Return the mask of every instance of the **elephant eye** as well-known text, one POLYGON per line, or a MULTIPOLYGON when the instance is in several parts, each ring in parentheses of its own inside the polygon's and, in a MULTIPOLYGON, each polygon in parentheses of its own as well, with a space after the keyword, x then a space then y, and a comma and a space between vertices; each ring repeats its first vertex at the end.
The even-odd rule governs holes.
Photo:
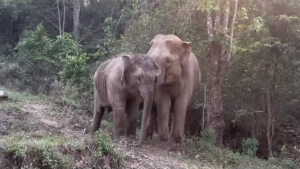
POLYGON ((169 66, 171 64, 172 60, 171 58, 167 58, 166 61, 166 66, 169 66))
POLYGON ((137 79, 140 83, 142 78, 141 76, 138 76, 137 79))
POLYGON ((168 60, 167 58, 165 63, 167 66, 170 62, 169 58, 168 60))

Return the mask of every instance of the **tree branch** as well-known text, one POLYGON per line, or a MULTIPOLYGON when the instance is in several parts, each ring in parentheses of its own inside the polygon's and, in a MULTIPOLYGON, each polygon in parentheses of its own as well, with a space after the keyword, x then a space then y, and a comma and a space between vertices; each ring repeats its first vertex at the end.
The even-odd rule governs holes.
POLYGON ((62 30, 62 34, 64 34, 65 24, 65 15, 66 11, 65 4, 65 0, 63 0, 63 21, 62 30))
POLYGON ((235 4, 232 22, 231 24, 231 28, 230 41, 230 45, 229 49, 228 60, 230 60, 232 52, 233 41, 234 31, 234 26, 236 19, 237 10, 238 4, 238 0, 235 0, 235 4))
POLYGON ((80 0, 73 0, 73 29, 76 40, 77 40, 78 42, 80 33, 79 31, 80 15, 80 9, 81 7, 80 0))
POLYGON ((213 33, 213 29, 212 20, 211 11, 207 11, 207 28, 209 39, 212 38, 213 38, 214 34, 213 33))
POLYGON ((57 7, 52 7, 54 8, 50 8, 39 10, 35 10, 36 12, 43 13, 41 12, 49 13, 56 19, 58 19, 55 13, 50 10, 57 10, 57 7))
MULTIPOLYGON (((115 0, 115 3, 112 10, 111 15, 111 21, 113 21, 113 15, 115 7, 117 3, 117 0, 115 0)), ((111 22, 111 26, 112 28, 112 23, 114 22, 111 22)))
POLYGON ((229 0, 225 0, 225 10, 223 20, 223 24, 224 32, 227 33, 228 28, 229 16, 230 8, 230 4, 229 0))
POLYGON ((59 35, 61 35, 61 18, 60 14, 59 1, 61 0, 57 0, 57 9, 58 17, 59 31, 59 35))
POLYGON ((123 15, 121 15, 119 19, 115 28, 114 35, 114 39, 116 36, 116 34, 118 26, 120 22, 123 17, 123 15))
POLYGON ((215 11, 214 25, 214 32, 220 31, 219 30, 220 22, 221 10, 220 12, 221 8, 220 9, 221 5, 220 3, 216 4, 218 5, 218 8, 216 12, 215 11))
POLYGON ((89 37, 93 35, 99 31, 102 30, 102 27, 99 27, 99 28, 93 31, 88 31, 90 32, 81 37, 79 41, 78 42, 80 43, 89 37))
POLYGON ((36 12, 37 14, 41 16, 47 21, 53 25, 53 26, 59 30, 60 29, 59 26, 58 26, 50 20, 47 18, 42 14, 37 11, 36 12))

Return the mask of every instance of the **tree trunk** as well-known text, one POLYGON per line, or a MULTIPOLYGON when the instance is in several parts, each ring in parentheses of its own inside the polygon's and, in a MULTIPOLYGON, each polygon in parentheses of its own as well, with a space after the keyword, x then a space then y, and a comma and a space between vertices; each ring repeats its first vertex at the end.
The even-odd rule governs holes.
POLYGON ((267 127, 267 135, 268 151, 268 155, 269 157, 273 157, 272 146, 272 138, 271 134, 272 118, 271 102, 271 92, 269 88, 269 91, 267 93, 267 112, 268 116, 267 127))
POLYGON ((272 64, 269 70, 269 82, 267 94, 267 113, 268 117, 267 126, 267 133, 268 151, 268 155, 269 157, 273 157, 273 152, 272 145, 274 133, 275 117, 274 118, 275 108, 275 85, 276 79, 275 79, 276 61, 275 55, 274 58, 274 59, 272 64))
POLYGON ((206 107, 206 85, 204 88, 204 101, 202 111, 202 130, 204 130, 205 126, 205 113, 204 115, 205 111, 204 111, 206 107))
POLYGON ((223 132, 225 124, 224 119, 224 114, 222 96, 222 89, 227 72, 228 66, 227 56, 227 52, 226 48, 223 48, 222 44, 219 40, 215 40, 211 42, 210 47, 210 51, 209 55, 210 59, 211 87, 210 93, 211 103, 211 111, 210 126, 214 131, 216 138, 216 145, 218 146, 222 146, 223 144, 223 132))
POLYGON ((61 27, 62 29, 61 24, 61 16, 59 4, 60 0, 57 0, 57 9, 58 21, 58 25, 59 29, 58 27, 59 31, 59 35, 62 35, 62 31, 61 27))
POLYGON ((65 0, 63 0, 63 18, 62 27, 61 31, 62 29, 62 34, 64 34, 65 26, 65 19, 66 15, 65 17, 66 10, 65 5, 65 0))
POLYGON ((76 40, 78 41, 80 33, 79 31, 80 17, 80 8, 81 8, 80 4, 80 0, 74 0, 73 3, 74 8, 73 9, 73 29, 74 35, 76 40))
MULTIPOLYGON (((234 9, 232 13, 232 18, 230 26, 230 30, 228 33, 229 19, 230 5, 232 1, 228 0, 226 0, 222 4, 220 0, 216 3, 216 7, 221 9, 225 8, 225 11, 221 11, 217 10, 207 9, 207 29, 208 37, 210 41, 209 52, 210 68, 209 72, 211 77, 210 90, 210 108, 211 112, 210 116, 210 125, 209 127, 213 129, 216 137, 216 145, 221 146, 223 145, 223 132, 225 124, 224 119, 224 114, 222 98, 222 90, 229 65, 230 60, 232 51, 232 47, 234 46, 233 40, 234 32, 234 26, 235 24, 238 5, 238 0, 234 0, 234 9), (226 37, 224 39, 219 37, 226 37)), ((206 7, 206 5, 203 6, 206 7)))

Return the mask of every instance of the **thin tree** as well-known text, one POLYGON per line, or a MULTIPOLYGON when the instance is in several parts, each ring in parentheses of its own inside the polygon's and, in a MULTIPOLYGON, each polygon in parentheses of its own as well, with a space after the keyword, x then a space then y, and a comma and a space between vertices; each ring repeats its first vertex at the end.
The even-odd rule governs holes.
POLYGON ((79 0, 73 0, 73 30, 76 41, 77 40, 78 42, 80 33, 79 31, 80 17, 81 1, 79 0))
POLYGON ((58 23, 59 35, 63 35, 64 34, 65 24, 65 14, 66 10, 65 5, 65 1, 63 0, 62 4, 63 6, 63 11, 61 11, 60 6, 60 0, 58 0, 56 1, 57 5, 57 12, 58 18, 57 16, 58 23))
POLYGON ((211 83, 210 90, 210 128, 214 131, 216 138, 216 143, 219 147, 223 145, 223 132, 225 124, 224 119, 224 114, 222 94, 222 90, 227 73, 230 66, 231 57, 232 53, 234 34, 234 28, 236 19, 236 15, 238 6, 238 0, 200 0, 200 7, 206 11, 207 21, 207 30, 209 41, 209 48, 208 57, 210 65, 209 66, 209 71, 211 83), (230 9, 233 11, 230 14, 230 9))

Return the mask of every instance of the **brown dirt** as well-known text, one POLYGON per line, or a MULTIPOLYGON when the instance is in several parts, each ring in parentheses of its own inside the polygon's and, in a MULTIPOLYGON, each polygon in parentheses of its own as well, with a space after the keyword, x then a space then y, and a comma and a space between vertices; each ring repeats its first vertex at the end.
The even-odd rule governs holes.
POLYGON ((117 149, 122 152, 125 156, 124 169, 133 169, 131 168, 138 169, 200 169, 198 168, 205 169, 212 169, 207 166, 198 162, 198 163, 195 162, 189 159, 184 158, 185 155, 180 153, 181 152, 172 152, 160 147, 160 143, 155 143, 155 145, 143 145, 143 146, 139 148, 128 145, 121 144, 117 145, 117 149))
MULTIPOLYGON (((40 136, 45 134, 50 135, 62 135, 69 136, 75 139, 81 139, 87 141, 91 141, 90 135, 86 131, 89 127, 91 123, 91 117, 87 115, 73 112, 67 109, 64 109, 59 113, 55 115, 47 105, 35 104, 28 104, 21 107, 21 112, 15 113, 2 111, 0 107, 0 136, 7 135, 10 133, 17 131, 26 131, 30 132, 30 136, 38 135, 40 136)), ((115 148, 126 158, 121 165, 121 168, 128 169, 200 169, 208 169, 210 168, 201 163, 191 160, 185 159, 186 155, 178 152, 172 152, 167 150, 164 145, 166 143, 160 143, 158 142, 153 145, 145 144, 140 147, 135 147, 130 143, 114 143, 115 148)), ((80 160, 76 166, 80 165, 84 160, 80 160)))

